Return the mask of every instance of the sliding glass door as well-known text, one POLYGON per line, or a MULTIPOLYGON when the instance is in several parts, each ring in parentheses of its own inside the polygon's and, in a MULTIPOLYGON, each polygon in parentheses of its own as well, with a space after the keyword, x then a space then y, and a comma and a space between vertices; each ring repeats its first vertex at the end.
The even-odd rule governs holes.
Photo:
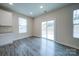
POLYGON ((50 40, 54 40, 54 32, 55 24, 55 20, 50 20, 52 21, 48 21, 42 22, 42 37, 45 38, 49 39, 50 40))
POLYGON ((54 21, 47 21, 47 38, 51 40, 54 40, 54 21))
POLYGON ((46 38, 46 32, 47 34, 46 30, 47 32, 46 25, 47 23, 46 22, 42 22, 42 37, 45 38, 46 38))

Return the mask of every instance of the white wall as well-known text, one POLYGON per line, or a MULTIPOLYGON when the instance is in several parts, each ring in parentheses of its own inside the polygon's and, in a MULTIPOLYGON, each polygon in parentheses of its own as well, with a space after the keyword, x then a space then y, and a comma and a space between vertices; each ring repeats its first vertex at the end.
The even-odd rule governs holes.
POLYGON ((73 10, 79 8, 79 4, 73 4, 69 6, 67 6, 65 7, 55 11, 53 11, 47 14, 41 16, 34 19, 34 25, 33 32, 33 36, 36 36, 41 37, 41 22, 44 21, 48 20, 52 20, 56 18, 56 25, 55 29, 56 27, 55 34, 55 41, 56 41, 62 44, 73 47, 79 49, 79 39, 77 39, 73 38, 73 22, 72 24, 73 20, 73 10))

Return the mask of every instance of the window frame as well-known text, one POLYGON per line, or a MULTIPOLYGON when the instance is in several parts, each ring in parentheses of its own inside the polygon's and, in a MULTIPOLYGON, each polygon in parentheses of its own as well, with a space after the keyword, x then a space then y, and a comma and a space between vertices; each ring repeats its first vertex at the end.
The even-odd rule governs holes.
MULTIPOLYGON (((27 19, 23 17, 18 17, 18 32, 21 33, 27 33, 27 19), (25 24, 20 24, 20 20, 21 22, 20 18, 21 19, 25 21, 25 24), (20 29, 21 26, 25 27, 25 31, 21 32, 23 31, 20 29)), ((23 30, 24 30, 24 29, 23 28, 23 30)))
MULTIPOLYGON (((76 36, 74 30, 75 32, 74 28, 75 30, 74 26, 79 25, 79 16, 78 12, 79 14, 79 9, 75 9, 74 11, 73 9, 73 37, 79 39, 79 37, 76 36), (74 12, 75 12, 75 13, 74 14, 74 12)), ((77 35, 79 35, 78 33, 77 35)))

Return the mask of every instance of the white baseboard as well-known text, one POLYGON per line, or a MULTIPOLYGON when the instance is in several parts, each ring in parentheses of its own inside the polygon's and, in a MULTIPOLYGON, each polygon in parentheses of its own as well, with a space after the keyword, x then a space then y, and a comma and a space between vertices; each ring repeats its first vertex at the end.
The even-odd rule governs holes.
POLYGON ((23 39, 23 38, 32 37, 30 36, 23 36, 25 37, 20 37, 16 38, 16 40, 23 39))
POLYGON ((77 49, 79 49, 77 46, 72 45, 61 42, 57 41, 54 42, 56 42, 63 45, 71 47, 77 49))

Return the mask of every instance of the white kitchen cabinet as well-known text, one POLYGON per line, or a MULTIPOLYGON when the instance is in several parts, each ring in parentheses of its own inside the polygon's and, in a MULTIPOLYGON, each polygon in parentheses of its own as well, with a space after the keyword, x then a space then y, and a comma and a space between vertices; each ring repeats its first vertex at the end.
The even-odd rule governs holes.
POLYGON ((5 11, 0 9, 0 26, 12 26, 12 13, 11 12, 5 11))
POLYGON ((16 34, 14 33, 3 33, 1 34, 0 35, 0 46, 13 43, 13 41, 17 40, 16 39, 16 34))

